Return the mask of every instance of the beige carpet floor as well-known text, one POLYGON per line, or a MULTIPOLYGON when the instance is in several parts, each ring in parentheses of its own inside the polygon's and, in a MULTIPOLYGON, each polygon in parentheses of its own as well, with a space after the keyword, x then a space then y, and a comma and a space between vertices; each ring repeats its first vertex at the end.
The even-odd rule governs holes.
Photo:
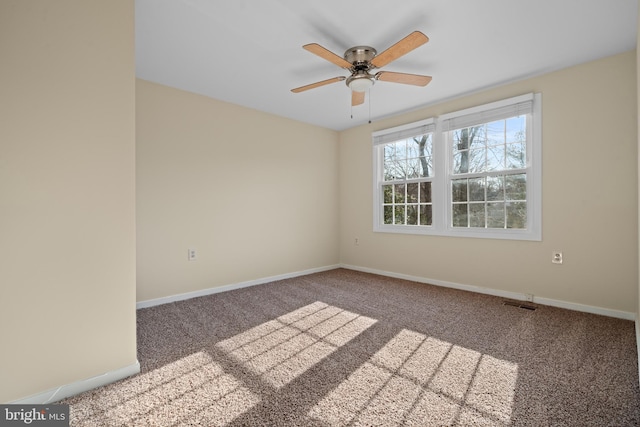
POLYGON ((638 383, 638 363, 633 322, 545 306, 532 310, 506 305, 501 298, 432 286, 342 269, 330 271, 145 309, 138 310, 138 356, 143 371, 138 375, 65 400, 71 407, 71 426, 398 426, 627 426, 640 425, 640 395, 638 383))

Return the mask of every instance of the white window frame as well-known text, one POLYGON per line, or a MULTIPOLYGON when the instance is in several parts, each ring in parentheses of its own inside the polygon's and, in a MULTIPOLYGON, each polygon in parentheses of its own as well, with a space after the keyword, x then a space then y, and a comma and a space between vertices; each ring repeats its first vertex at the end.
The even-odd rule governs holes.
POLYGON ((498 239, 542 241, 542 207, 541 182, 542 160, 542 135, 541 94, 532 93, 499 101, 392 128, 377 131, 372 134, 373 146, 373 232, 380 232, 498 239), (499 119, 501 111, 512 109, 523 103, 531 103, 531 113, 527 115, 527 142, 526 149, 527 163, 523 171, 527 176, 527 229, 504 229, 453 227, 451 223, 451 182, 454 177, 452 173, 452 144, 448 141, 449 133, 444 127, 454 118, 469 123, 479 124, 499 119), (435 126, 432 139, 433 143, 432 214, 432 226, 383 224, 383 209, 382 192, 383 178, 384 144, 393 141, 423 134, 422 129, 429 125, 435 126))

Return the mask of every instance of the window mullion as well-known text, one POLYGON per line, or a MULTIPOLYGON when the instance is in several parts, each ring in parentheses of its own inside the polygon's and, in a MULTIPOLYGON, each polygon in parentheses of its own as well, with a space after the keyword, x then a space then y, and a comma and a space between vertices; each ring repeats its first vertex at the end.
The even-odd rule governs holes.
POLYGON ((447 215, 448 210, 447 207, 448 200, 447 193, 447 178, 448 168, 447 163, 450 156, 447 148, 449 144, 445 135, 442 131, 442 123, 439 119, 435 121, 435 131, 433 137, 433 141, 434 175, 432 187, 432 213, 433 217, 432 226, 439 231, 444 231, 448 220, 447 215))

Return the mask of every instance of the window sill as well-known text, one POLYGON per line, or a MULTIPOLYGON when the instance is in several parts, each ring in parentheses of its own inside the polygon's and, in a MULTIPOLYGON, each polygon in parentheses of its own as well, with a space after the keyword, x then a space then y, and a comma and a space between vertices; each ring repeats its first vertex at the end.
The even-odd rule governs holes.
POLYGON ((427 226, 383 226, 374 227, 373 232, 401 234, 426 235, 448 237, 471 238, 496 239, 509 240, 536 241, 542 241, 541 234, 532 231, 524 230, 498 230, 480 229, 476 230, 470 229, 455 229, 451 228, 443 230, 427 226))

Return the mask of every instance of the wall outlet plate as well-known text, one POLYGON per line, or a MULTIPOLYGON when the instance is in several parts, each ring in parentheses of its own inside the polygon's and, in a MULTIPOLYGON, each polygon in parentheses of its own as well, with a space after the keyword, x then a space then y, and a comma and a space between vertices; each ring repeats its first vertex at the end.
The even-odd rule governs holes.
POLYGON ((563 253, 560 251, 556 251, 552 252, 552 263, 557 264, 562 264, 563 262, 563 253))

